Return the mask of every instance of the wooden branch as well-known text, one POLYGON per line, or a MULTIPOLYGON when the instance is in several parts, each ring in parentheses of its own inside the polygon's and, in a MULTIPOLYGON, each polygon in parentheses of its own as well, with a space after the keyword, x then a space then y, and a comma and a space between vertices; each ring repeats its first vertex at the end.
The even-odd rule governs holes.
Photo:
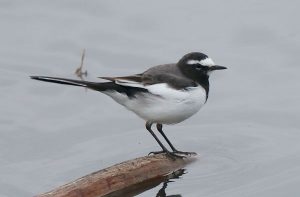
MULTIPOLYGON (((184 167, 189 163, 196 160, 196 156, 189 156, 183 159, 179 158, 173 159, 168 157, 164 154, 158 154, 156 155, 146 156, 123 162, 90 174, 55 189, 49 192, 35 196, 38 197, 91 197, 112 196, 116 195, 108 195, 113 193, 117 194, 139 184, 145 185, 149 187, 158 181, 158 184, 167 176, 173 172, 184 167)), ((128 196, 124 194, 123 196, 128 196)))

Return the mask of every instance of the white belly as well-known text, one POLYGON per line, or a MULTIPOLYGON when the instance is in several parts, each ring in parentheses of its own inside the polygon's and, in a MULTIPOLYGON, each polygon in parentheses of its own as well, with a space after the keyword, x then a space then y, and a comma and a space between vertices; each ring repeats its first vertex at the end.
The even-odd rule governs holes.
POLYGON ((201 107, 205 104, 206 100, 206 93, 204 89, 200 86, 190 88, 186 90, 176 90, 171 88, 166 84, 156 84, 154 85, 147 86, 148 91, 153 94, 145 93, 137 94, 135 98, 129 99, 126 95, 115 92, 103 92, 105 93, 113 98, 117 102, 135 113, 146 121, 150 121, 154 123, 169 124, 175 124, 183 121, 198 112, 201 107))

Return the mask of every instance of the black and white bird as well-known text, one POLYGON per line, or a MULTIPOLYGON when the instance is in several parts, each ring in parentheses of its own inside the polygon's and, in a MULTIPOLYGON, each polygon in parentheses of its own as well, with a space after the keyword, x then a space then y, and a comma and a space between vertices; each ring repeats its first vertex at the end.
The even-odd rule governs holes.
POLYGON ((93 82, 53 77, 39 76, 31 76, 32 79, 49 82, 84 87, 101 92, 109 96, 114 100, 146 121, 146 128, 156 140, 162 149, 162 151, 152 153, 164 152, 171 156, 178 156, 178 154, 188 154, 188 152, 182 152, 177 150, 172 144, 163 132, 162 128, 164 124, 169 125, 179 123, 187 119, 199 111, 201 107, 205 104, 208 98, 209 90, 209 77, 212 71, 226 69, 226 67, 216 65, 211 58, 204 54, 199 52, 193 52, 185 55, 176 63, 154 66, 142 73, 129 76, 117 77, 99 77, 110 82, 93 82), (172 151, 169 151, 157 137, 150 126, 156 124, 157 129, 169 145, 172 151))

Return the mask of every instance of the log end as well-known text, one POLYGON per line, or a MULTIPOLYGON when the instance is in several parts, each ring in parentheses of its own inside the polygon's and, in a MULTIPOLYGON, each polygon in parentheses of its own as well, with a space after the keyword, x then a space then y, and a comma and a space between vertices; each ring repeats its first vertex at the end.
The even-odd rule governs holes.
POLYGON ((192 154, 183 158, 172 158, 163 153, 155 155, 146 156, 126 161, 112 166, 98 171, 85 176, 51 191, 37 196, 38 197, 98 197, 103 196, 107 197, 118 196, 119 193, 126 197, 125 193, 131 194, 146 190, 155 186, 167 179, 172 178, 176 173, 180 172, 183 167, 197 159, 196 154, 192 154))

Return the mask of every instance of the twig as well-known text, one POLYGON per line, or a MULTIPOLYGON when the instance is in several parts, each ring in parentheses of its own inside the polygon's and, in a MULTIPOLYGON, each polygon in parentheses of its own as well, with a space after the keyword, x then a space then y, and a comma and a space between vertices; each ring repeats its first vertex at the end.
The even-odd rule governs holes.
POLYGON ((87 70, 83 71, 85 72, 82 71, 84 59, 85 57, 85 51, 87 50, 83 49, 81 58, 81 62, 79 68, 76 69, 75 74, 80 78, 83 80, 83 76, 86 77, 87 77, 87 70))

